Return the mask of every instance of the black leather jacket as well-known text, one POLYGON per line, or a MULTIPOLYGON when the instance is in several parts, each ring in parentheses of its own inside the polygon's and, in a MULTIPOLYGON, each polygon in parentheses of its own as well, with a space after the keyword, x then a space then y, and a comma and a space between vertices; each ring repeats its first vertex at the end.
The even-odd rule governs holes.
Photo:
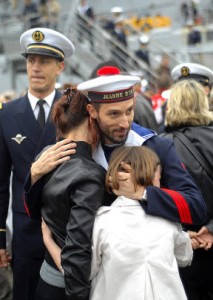
MULTIPOLYGON (((40 206, 42 205, 42 216, 53 234, 54 239, 62 249, 62 266, 64 270, 66 294, 69 296, 68 299, 88 299, 90 290, 90 280, 89 282, 91 263, 91 240, 92 232, 96 210, 100 207, 105 196, 105 175, 106 171, 100 166, 92 160, 92 153, 90 145, 84 142, 77 142, 77 153, 73 155, 70 160, 64 163, 52 172, 44 177, 44 186, 42 194, 40 206)), ((38 199, 33 199, 29 191, 27 201, 27 205, 32 217, 38 215, 39 207, 38 199)))

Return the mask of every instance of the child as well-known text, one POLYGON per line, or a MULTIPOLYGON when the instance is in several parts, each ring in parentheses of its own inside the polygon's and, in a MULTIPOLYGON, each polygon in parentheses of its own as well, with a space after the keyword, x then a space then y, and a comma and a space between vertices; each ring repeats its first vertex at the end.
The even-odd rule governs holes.
MULTIPOLYGON (((148 215, 145 213, 138 201, 119 196, 110 207, 103 206, 98 210, 93 230, 93 247, 92 270, 91 274, 92 286, 90 297, 91 300, 133 300, 155 300, 159 299, 170 300, 180 300, 187 299, 178 272, 178 265, 183 267, 189 265, 192 259, 192 250, 189 236, 181 230, 181 225, 173 223, 161 218, 148 215)), ((137 146, 139 147, 122 147, 114 151, 109 162, 109 168, 106 177, 106 186, 108 190, 110 189, 109 180, 113 184, 113 188, 118 189, 119 185, 117 178, 117 172, 121 171, 123 162, 130 165, 132 178, 135 186, 140 185, 146 186, 153 185, 160 187, 160 162, 156 154, 151 150, 145 147, 137 146)))

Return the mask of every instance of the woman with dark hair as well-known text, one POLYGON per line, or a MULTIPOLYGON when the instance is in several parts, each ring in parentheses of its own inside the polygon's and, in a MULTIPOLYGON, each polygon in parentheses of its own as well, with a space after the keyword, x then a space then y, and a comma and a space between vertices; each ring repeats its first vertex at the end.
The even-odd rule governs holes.
POLYGON ((87 110, 87 99, 82 93, 75 90, 68 89, 59 101, 55 104, 52 114, 52 119, 57 131, 57 139, 69 138, 77 144, 77 149, 76 153, 72 155, 70 160, 66 161, 44 177, 43 182, 44 186, 42 190, 42 194, 39 202, 37 197, 31 196, 36 183, 29 192, 26 202, 31 217, 42 217, 50 228, 56 243, 62 249, 61 258, 61 266, 57 267, 53 261, 48 251, 47 252, 40 271, 40 278, 35 299, 58 299, 62 300, 65 299, 87 299, 90 291, 90 280, 89 282, 91 263, 91 237, 95 214, 97 210, 104 198, 105 188, 104 190, 105 170, 92 160, 92 150, 95 146, 98 140, 97 129, 94 122, 89 116, 87 110))

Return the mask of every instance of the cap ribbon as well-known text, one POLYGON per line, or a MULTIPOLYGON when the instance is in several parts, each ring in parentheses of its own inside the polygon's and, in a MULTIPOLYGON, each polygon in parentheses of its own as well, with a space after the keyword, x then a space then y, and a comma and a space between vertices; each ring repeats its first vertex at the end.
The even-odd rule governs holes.
POLYGON ((35 49, 35 48, 40 49, 44 49, 52 51, 58 54, 63 58, 64 58, 64 56, 63 52, 59 50, 54 47, 43 45, 33 44, 29 46, 28 45, 27 50, 32 48, 35 49))
POLYGON ((127 89, 118 90, 111 92, 100 92, 92 91, 88 92, 88 97, 91 102, 103 103, 107 103, 118 102, 128 100, 134 97, 134 92, 132 87, 127 89))

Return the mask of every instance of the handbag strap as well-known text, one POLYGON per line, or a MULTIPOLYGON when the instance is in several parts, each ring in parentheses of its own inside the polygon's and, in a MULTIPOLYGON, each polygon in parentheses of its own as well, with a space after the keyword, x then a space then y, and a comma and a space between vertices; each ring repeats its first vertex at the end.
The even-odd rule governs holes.
POLYGON ((202 156, 198 151, 187 137, 181 132, 175 132, 174 135, 175 136, 183 143, 188 150, 194 157, 199 163, 210 177, 212 176, 212 171, 209 167, 207 163, 202 156))

